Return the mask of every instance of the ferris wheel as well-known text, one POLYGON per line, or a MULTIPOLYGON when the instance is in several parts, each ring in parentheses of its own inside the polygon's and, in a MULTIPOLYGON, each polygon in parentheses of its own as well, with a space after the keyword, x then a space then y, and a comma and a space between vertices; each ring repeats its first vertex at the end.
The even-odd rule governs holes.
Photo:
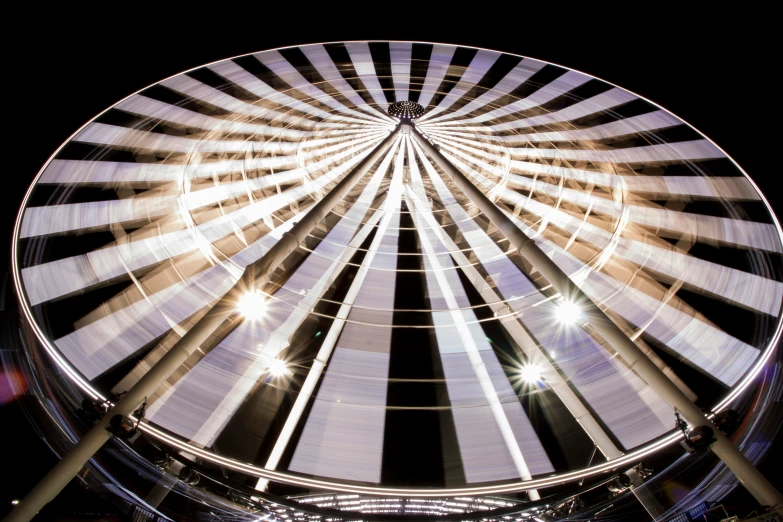
POLYGON ((223 470, 250 488, 293 497, 319 491, 415 498, 484 497, 522 492, 530 502, 611 470, 630 468, 682 437, 672 405, 601 328, 597 309, 678 392, 708 412, 721 412, 752 382, 780 338, 783 285, 781 226, 755 184, 718 146, 682 120, 648 100, 587 74, 531 58, 471 47, 412 42, 342 42, 289 47, 223 60, 168 78, 115 104, 76 132, 43 167, 24 200, 14 237, 14 277, 30 328, 59 367, 64 382, 98 404, 129 391, 192 332, 202 336, 189 354, 148 396, 140 429, 152 439, 223 470), (570 296, 549 274, 564 273, 570 296), (509 226, 526 238, 515 244, 509 226))

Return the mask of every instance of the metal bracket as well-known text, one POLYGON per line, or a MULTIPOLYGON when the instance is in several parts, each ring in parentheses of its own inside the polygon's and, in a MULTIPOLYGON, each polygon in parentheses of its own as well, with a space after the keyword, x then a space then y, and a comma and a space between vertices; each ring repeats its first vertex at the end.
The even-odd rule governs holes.
POLYGON ((301 243, 299 239, 288 231, 287 231, 282 234, 283 238, 284 237, 288 236, 289 237, 296 241, 298 247, 301 247, 301 243))

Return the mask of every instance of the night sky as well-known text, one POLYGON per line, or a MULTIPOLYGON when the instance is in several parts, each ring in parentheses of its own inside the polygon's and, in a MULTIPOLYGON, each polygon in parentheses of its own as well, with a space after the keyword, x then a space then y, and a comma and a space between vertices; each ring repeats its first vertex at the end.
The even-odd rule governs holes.
MULTIPOLYGON (((142 12, 141 6, 110 14, 64 11, 53 15, 31 10, 18 18, 6 17, 6 30, 14 29, 23 35, 5 47, 5 150, 11 164, 5 163, 0 207, 2 239, 9 246, 16 213, 29 184, 45 161, 73 132, 104 109, 140 89, 182 71, 228 57, 282 46, 340 40, 417 40, 483 47, 537 58, 585 72, 646 97, 693 125, 734 158, 760 187, 779 215, 783 217, 783 196, 779 191, 781 170, 776 161, 780 131, 773 126, 780 112, 779 84, 773 79, 779 63, 780 34, 769 13, 729 13, 706 20, 670 12, 643 13, 641 4, 632 5, 636 14, 621 18, 566 12, 566 5, 552 5, 549 11, 534 13, 528 11, 504 12, 498 4, 476 3, 474 12, 463 12, 453 19, 416 13, 388 3, 376 5, 363 3, 364 17, 343 19, 320 13, 303 18, 306 5, 295 3, 289 12, 270 13, 262 2, 246 6, 216 4, 201 14, 142 12)), ((8 421, 24 422, 17 406, 1 406, 0 420, 17 462, 12 465, 26 468, 21 477, 40 477, 53 462, 30 428, 20 423, 8 430, 8 421)), ((0 513, 4 513, 9 500, 25 493, 23 480, 0 494, 0 513)), ((9 250, 7 246, 0 267, 7 287, 9 250)), ((5 308, 14 297, 12 291, 5 290, 5 308)), ((457 4, 442 4, 441 9, 456 8, 457 4)), ((195 2, 182 9, 197 10, 195 2)))

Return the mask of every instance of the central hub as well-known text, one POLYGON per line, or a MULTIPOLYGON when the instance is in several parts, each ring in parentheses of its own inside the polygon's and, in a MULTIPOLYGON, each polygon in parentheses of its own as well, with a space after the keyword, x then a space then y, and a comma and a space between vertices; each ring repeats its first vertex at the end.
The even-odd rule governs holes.
POLYGON ((388 110, 388 114, 401 120, 413 120, 420 117, 424 114, 424 109, 420 104, 410 101, 402 101, 400 102, 396 102, 389 105, 388 110))

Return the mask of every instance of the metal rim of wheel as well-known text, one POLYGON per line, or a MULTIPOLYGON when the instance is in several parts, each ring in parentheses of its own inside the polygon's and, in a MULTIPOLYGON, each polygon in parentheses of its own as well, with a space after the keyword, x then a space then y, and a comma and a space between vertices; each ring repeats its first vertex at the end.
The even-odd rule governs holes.
MULTIPOLYGON (((757 186, 724 152, 688 124, 648 100, 589 75, 535 59, 470 47, 404 42, 346 42, 291 47, 228 59, 176 75, 122 100, 82 127, 46 163, 23 200, 13 240, 14 279, 29 325, 68 378, 94 398, 128 387, 216 299, 237 280, 241 272, 395 127, 388 105, 409 101, 426 108, 415 127, 539 243, 582 289, 673 375, 694 369, 720 392, 703 397, 681 377, 676 382, 714 411, 724 408, 752 382, 780 337, 783 284, 774 260, 781 252, 781 227, 757 186), (717 322, 732 313, 752 321, 752 329, 717 322)), ((237 319, 151 402, 145 433, 210 461, 271 481, 336 491, 415 497, 482 495, 548 487, 631 464, 678 439, 671 410, 579 320, 579 311, 550 290, 515 253, 503 247, 504 239, 406 133, 273 277, 262 298, 267 316, 237 319), (447 412, 464 482, 455 488, 383 484, 383 449, 390 411, 447 412), (213 446, 251 394, 260 399, 303 384, 325 342, 334 344, 303 416, 266 452, 267 467, 220 455, 213 446), (588 468, 555 469, 539 425, 528 417, 537 395, 572 413, 579 405, 620 456, 588 468), (428 341, 430 354, 440 366, 421 379, 410 373, 389 374, 391 358, 405 352, 403 330, 428 341), (389 389, 437 380, 449 399, 416 407, 400 392, 402 404, 388 404, 389 389), (398 306, 410 273, 420 278, 424 306, 398 306), (353 432, 365 452, 360 462, 338 446, 353 432), (288 461, 288 470, 277 470, 272 457, 288 461), (506 341, 491 340, 488 331, 502 331, 506 341), (358 274, 370 282, 352 288, 358 274), (336 319, 341 305, 351 312, 336 319)))

